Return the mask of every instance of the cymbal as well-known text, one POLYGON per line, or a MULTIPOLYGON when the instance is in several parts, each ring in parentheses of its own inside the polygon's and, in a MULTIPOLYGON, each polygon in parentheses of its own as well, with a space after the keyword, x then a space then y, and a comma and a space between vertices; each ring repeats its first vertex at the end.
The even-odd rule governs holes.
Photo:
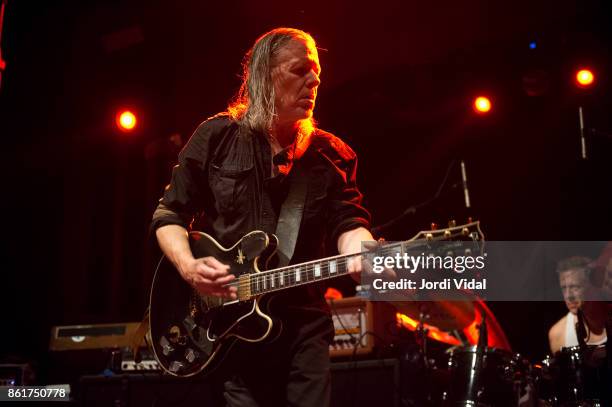
POLYGON ((457 291, 458 294, 454 295, 450 301, 447 294, 429 293, 425 296, 421 296, 419 300, 394 302, 392 303, 396 308, 398 312, 406 315, 412 319, 418 321, 423 317, 422 322, 434 326, 443 331, 462 330, 472 324, 476 315, 474 307, 475 297, 471 294, 457 291))

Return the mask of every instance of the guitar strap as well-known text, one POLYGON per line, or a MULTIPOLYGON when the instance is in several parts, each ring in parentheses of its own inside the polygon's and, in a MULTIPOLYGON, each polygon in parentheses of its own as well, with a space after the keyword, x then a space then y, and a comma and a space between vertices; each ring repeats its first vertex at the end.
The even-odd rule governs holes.
POLYGON ((277 249, 278 260, 278 267, 283 267, 288 265, 293 256, 303 214, 307 187, 307 180, 299 159, 293 165, 288 194, 281 208, 276 230, 275 233, 279 241, 277 249))

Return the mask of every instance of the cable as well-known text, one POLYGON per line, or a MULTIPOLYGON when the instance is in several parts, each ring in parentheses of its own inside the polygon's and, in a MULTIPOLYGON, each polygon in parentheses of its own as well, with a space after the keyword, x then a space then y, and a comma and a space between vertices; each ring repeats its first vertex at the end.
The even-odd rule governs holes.
MULTIPOLYGON (((381 225, 372 228, 372 232, 375 237, 380 236, 380 232, 395 224, 409 214, 413 214, 423 207, 425 207, 433 202, 438 199, 441 195, 445 185, 446 185, 448 178, 453 167, 457 162, 457 160, 452 160, 447 169, 443 179, 434 196, 418 204, 409 207, 405 210, 399 215, 381 225)), ((455 183, 450 187, 455 188, 460 184, 459 183, 455 183)))

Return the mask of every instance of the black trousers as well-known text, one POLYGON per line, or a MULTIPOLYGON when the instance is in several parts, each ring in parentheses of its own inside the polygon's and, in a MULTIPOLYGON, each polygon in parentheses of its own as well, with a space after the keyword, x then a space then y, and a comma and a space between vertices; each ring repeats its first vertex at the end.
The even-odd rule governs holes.
POLYGON ((309 310, 305 311, 288 312, 282 317, 283 329, 279 337, 272 342, 254 343, 237 342, 218 370, 212 374, 217 398, 217 405, 231 407, 286 407, 329 407, 331 383, 329 353, 329 344, 333 337, 333 325, 330 317, 326 312, 309 310))

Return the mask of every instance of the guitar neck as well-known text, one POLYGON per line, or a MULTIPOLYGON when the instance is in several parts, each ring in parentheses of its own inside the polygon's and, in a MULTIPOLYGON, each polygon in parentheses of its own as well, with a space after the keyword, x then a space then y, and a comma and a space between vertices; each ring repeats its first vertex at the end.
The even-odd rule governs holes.
MULTIPOLYGON (((326 280, 349 274, 348 266, 351 259, 370 254, 372 252, 368 250, 362 252, 346 255, 340 255, 247 275, 240 277, 238 295, 241 299, 250 297, 326 280)), ((387 243, 377 249, 377 254, 386 256, 398 254, 402 256, 405 252, 418 251, 429 246, 432 242, 449 240, 461 236, 473 241, 479 241, 483 237, 479 227, 479 222, 474 222, 469 224, 437 231, 429 231, 421 232, 412 239, 403 242, 387 243), (472 227, 478 231, 473 232, 472 227)))
POLYGON ((309 284, 349 274, 348 265, 351 259, 359 256, 365 253, 357 253, 349 255, 341 255, 313 261, 271 270, 249 275, 250 296, 258 295, 290 288, 296 286, 309 284))

